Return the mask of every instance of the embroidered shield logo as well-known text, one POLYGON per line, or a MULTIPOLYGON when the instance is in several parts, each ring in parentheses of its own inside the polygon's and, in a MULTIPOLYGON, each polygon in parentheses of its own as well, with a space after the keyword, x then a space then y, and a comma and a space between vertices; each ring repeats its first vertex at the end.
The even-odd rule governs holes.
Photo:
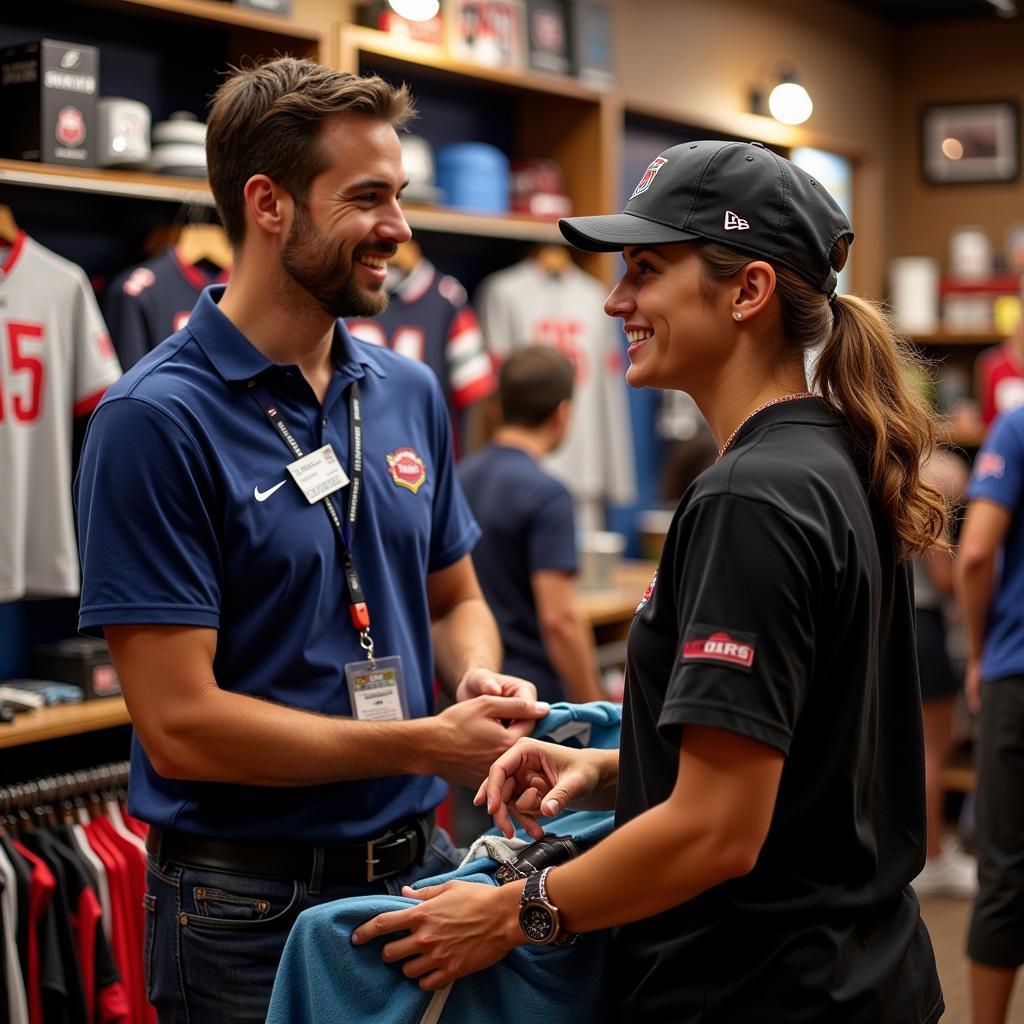
POLYGON ((421 457, 411 447, 402 447, 397 449, 392 453, 385 456, 387 462, 389 474, 396 485, 410 490, 415 494, 426 479, 426 467, 421 457))

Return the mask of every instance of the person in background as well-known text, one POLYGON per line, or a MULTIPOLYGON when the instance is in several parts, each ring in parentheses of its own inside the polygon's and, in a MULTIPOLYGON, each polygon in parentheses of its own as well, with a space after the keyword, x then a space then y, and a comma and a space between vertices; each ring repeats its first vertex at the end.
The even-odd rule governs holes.
POLYGON ((945 1010, 931 946, 911 884, 925 861, 923 745, 909 559, 945 538, 945 504, 920 475, 922 457, 934 446, 935 419, 903 377, 907 356, 875 305, 835 291, 853 236, 847 218, 821 185, 801 169, 760 145, 709 140, 677 145, 653 159, 622 214, 560 221, 567 240, 590 251, 624 251, 626 271, 605 302, 605 313, 622 320, 629 340, 629 385, 683 390, 692 395, 718 442, 718 460, 694 481, 676 510, 658 566, 630 629, 620 751, 571 750, 526 738, 497 760, 478 796, 508 835, 515 815, 535 838, 543 832, 539 819, 568 807, 616 807, 614 833, 575 859, 497 888, 454 882, 406 893, 421 902, 367 921, 353 936, 357 943, 384 937, 380 954, 429 991, 496 961, 513 945, 570 943, 577 932, 614 928, 606 966, 608 1017, 619 1021, 820 1024, 934 1024, 945 1010), (809 391, 803 351, 822 344, 809 391))
POLYGON ((501 367, 499 381, 501 420, 489 445, 458 463, 459 476, 472 512, 483 533, 472 555, 483 593, 496 618, 504 648, 503 672, 532 680, 542 700, 583 702, 602 698, 592 632, 580 610, 576 592, 577 553, 572 498, 564 485, 537 465, 540 458, 559 447, 567 432, 571 410, 575 371, 569 358, 546 346, 531 346, 514 351, 501 367))
POLYGON ((148 353, 102 400, 90 424, 76 487, 84 578, 79 625, 107 638, 134 727, 128 807, 150 825, 146 950, 150 996, 162 1024, 263 1024, 283 943, 302 908, 346 896, 377 894, 453 866, 454 850, 433 816, 449 782, 477 783, 491 762, 546 713, 531 683, 501 675, 499 633, 480 592, 469 553, 479 534, 455 478, 448 416, 438 383, 427 367, 351 337, 338 318, 372 315, 385 307, 386 262, 411 234, 398 202, 406 180, 397 131, 412 113, 409 95, 376 77, 359 78, 306 60, 283 58, 240 69, 223 83, 212 101, 206 137, 210 183, 234 256, 231 281, 205 290, 184 328, 148 353), (454 703, 434 715, 434 674, 454 703))
POLYGON ((1000 416, 974 461, 955 571, 956 585, 963 618, 967 651, 965 688, 970 709, 980 713, 976 760, 975 836, 978 870, 978 891, 969 928, 967 950, 971 965, 973 1024, 1003 1024, 1017 971, 1024 959, 1024 407, 1000 416))
MULTIPOLYGON (((948 545, 942 544, 913 559, 916 630, 924 725, 927 825, 927 858, 923 870, 913 883, 918 895, 973 896, 977 888, 977 868, 974 858, 964 853, 954 837, 946 835, 943 772, 954 745, 954 705, 962 684, 954 672, 948 652, 944 610, 945 601, 953 592, 953 551, 948 545)), ((951 508, 961 505, 969 476, 962 460, 953 453, 936 448, 923 463, 922 477, 940 492, 951 508)))
MULTIPOLYGON (((987 348, 978 355, 975 364, 975 393, 981 412, 982 425, 986 431, 991 428, 997 417, 1024 404, 1024 316, 1022 316, 1012 334, 997 345, 987 348)), ((1024 305, 1024 277, 1021 277, 1020 299, 1024 305)))

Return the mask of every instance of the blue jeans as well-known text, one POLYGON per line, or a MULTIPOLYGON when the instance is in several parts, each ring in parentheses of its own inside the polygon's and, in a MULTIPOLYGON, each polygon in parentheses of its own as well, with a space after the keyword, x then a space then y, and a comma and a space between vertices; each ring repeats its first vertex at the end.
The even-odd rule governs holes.
POLYGON ((458 854, 445 831, 436 828, 423 864, 380 882, 355 885, 322 885, 318 893, 310 894, 307 879, 285 881, 211 871, 150 857, 144 902, 147 911, 144 955, 149 999, 156 1008, 160 1024, 264 1024, 278 964, 287 938, 298 914, 308 908, 343 898, 378 893, 398 894, 403 885, 447 871, 458 864, 458 854))

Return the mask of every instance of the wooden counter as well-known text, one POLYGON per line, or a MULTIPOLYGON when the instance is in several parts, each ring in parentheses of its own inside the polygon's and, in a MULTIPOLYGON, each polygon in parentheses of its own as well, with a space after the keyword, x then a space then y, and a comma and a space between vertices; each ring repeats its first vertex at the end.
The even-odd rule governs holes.
POLYGON ((594 628, 622 626, 627 630, 629 625, 657 567, 657 562, 642 560, 625 560, 613 571, 611 585, 607 590, 579 590, 579 600, 585 616, 594 628))

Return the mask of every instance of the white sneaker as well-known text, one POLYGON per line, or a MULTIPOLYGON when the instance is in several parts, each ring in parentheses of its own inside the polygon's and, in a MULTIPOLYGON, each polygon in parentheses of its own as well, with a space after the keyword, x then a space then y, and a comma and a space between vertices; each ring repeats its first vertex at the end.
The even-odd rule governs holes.
POLYGON ((969 898, 975 896, 977 889, 977 868, 975 859, 962 851, 951 836, 945 842, 941 854, 927 859, 922 871, 912 884, 919 895, 940 895, 969 898))

